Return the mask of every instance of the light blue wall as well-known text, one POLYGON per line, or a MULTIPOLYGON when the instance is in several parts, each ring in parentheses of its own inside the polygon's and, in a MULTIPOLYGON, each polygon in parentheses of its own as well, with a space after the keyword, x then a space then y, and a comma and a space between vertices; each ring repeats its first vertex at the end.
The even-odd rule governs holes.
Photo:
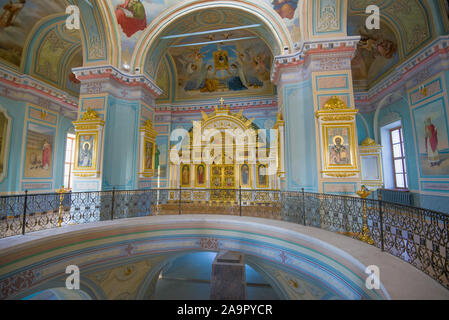
MULTIPOLYGON (((400 116, 403 128, 405 142, 406 160, 408 172, 409 188, 414 194, 414 206, 421 207, 432 210, 449 213, 449 194, 446 196, 426 194, 419 193, 419 171, 417 165, 417 154, 415 137, 413 132, 412 119, 408 101, 401 99, 384 108, 380 112, 379 123, 382 123, 384 119, 390 112, 399 114, 400 116)), ((449 82, 446 80, 446 91, 449 87, 449 82)), ((446 79, 449 76, 449 73, 446 73, 446 79)))
POLYGON ((137 161, 139 149, 138 139, 139 119, 139 102, 121 100, 109 95, 108 102, 104 137, 103 172, 103 190, 110 190, 114 187, 117 189, 137 189, 137 161))
MULTIPOLYGON (((0 192, 24 192, 21 188, 21 180, 22 176, 21 167, 22 155, 26 142, 24 136, 24 130, 26 115, 26 111, 29 104, 25 102, 12 100, 4 97, 0 97, 0 104, 7 110, 8 114, 12 119, 11 133, 9 145, 9 149, 8 172, 6 177, 0 184, 0 192)), ((53 159, 54 171, 53 179, 42 179, 52 183, 52 189, 59 188, 63 185, 66 139, 67 132, 72 126, 71 120, 59 114, 59 121, 57 124, 57 135, 55 138, 55 147, 53 151, 53 159)), ((43 190, 46 192, 55 190, 43 190)))
POLYGON ((368 131, 371 138, 373 139, 374 135, 373 126, 374 112, 370 112, 372 113, 362 113, 364 114, 358 113, 358 114, 356 118, 357 134, 359 143, 359 146, 367 137, 366 129, 365 128, 365 124, 362 119, 361 117, 363 117, 366 121, 368 125, 368 131))
POLYGON ((394 112, 400 115, 402 124, 405 143, 406 162, 408 171, 409 187, 410 190, 419 190, 418 179, 418 171, 416 159, 417 155, 417 152, 415 147, 413 131, 412 120, 408 102, 404 99, 400 99, 391 105, 381 110, 379 118, 379 123, 382 123, 382 119, 385 117, 388 112, 394 112))
POLYGON ((285 85, 282 89, 285 118, 286 139, 285 140, 286 148, 287 190, 299 190, 303 188, 307 191, 317 192, 318 188, 317 166, 316 162, 317 156, 315 132, 315 120, 312 83, 309 80, 302 83, 285 85))
POLYGON ((0 104, 5 108, 12 119, 11 134, 9 149, 8 172, 6 177, 0 184, 0 192, 10 192, 19 191, 20 185, 20 170, 21 164, 20 162, 22 150, 22 145, 24 122, 25 117, 26 103, 12 100, 0 96, 0 104))

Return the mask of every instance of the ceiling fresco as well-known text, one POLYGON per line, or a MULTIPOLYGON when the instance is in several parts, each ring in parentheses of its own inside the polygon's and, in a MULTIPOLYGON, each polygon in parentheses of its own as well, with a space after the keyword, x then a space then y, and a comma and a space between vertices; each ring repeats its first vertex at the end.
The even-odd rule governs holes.
POLYGON ((20 66, 23 48, 23 46, 29 34, 37 22, 43 18, 53 14, 65 12, 67 5, 65 1, 61 0, 0 0, 0 59, 1 59, 16 67, 20 66))
MULTIPOLYGON (((170 39, 162 39, 163 36, 168 35, 190 33, 202 31, 222 29, 239 26, 245 26, 261 23, 255 17, 247 14, 241 10, 226 8, 228 9, 208 9, 186 15, 181 19, 174 21, 156 41, 152 46, 148 52, 145 68, 145 72, 154 77, 160 64, 160 59, 174 46, 192 43, 227 40, 243 37, 255 37, 266 44, 272 55, 279 50, 277 43, 272 34, 263 26, 249 29, 235 30, 228 32, 217 32, 205 35, 187 37, 170 39)), ((184 50, 191 49, 198 50, 197 46, 184 47, 184 50)), ((229 41, 222 44, 230 45, 229 41)))
POLYGON ((352 70, 354 86, 359 89, 367 89, 371 84, 385 75, 391 70, 393 66, 399 62, 398 43, 395 34, 385 24, 381 24, 380 30, 367 30, 365 26, 365 17, 356 17, 355 19, 351 19, 349 25, 350 30, 360 35, 362 40, 358 44, 356 54, 352 61, 352 70))
POLYGON ((270 70, 272 62, 271 50, 264 42, 258 39, 248 39, 250 40, 203 45, 204 46, 170 48, 169 53, 176 64, 176 99, 202 99, 230 94, 259 95, 274 94, 274 88, 270 81, 270 70))
POLYGON ((358 51, 352 63, 355 89, 365 90, 377 83, 383 77, 393 70, 395 66, 408 58, 433 39, 434 35, 430 10, 425 2, 417 0, 350 0, 349 4, 348 23, 348 35, 358 35, 362 37, 358 47, 358 51), (381 30, 366 30, 365 25, 366 16, 365 11, 367 6, 373 4, 379 6, 381 13, 381 30))
POLYGON ((122 44, 122 61, 126 64, 130 63, 131 57, 135 46, 146 27, 159 15, 167 8, 180 2, 179 0, 128 0, 110 0, 110 2, 113 6, 119 27, 122 44))
POLYGON ((159 68, 157 76, 157 83, 156 81, 157 86, 163 90, 163 93, 158 97, 158 101, 162 101, 167 100, 170 98, 170 93, 171 89, 170 82, 170 78, 171 72, 166 58, 164 58, 159 68))
MULTIPOLYGON (((183 1, 175 0, 110 0, 114 10, 120 32, 122 44, 122 62, 127 65, 130 61, 136 44, 146 28, 166 9, 183 1)), ((300 42, 299 15, 299 0, 260 0, 277 12, 284 22, 290 32, 294 42, 300 42)), ((216 19, 211 19, 211 15, 202 15, 204 24, 214 24, 217 28, 220 21, 213 21, 216 19)), ((245 13, 245 20, 236 21, 238 25, 243 25, 248 18, 249 14, 245 13)), ((227 11, 225 9, 218 11, 227 11)), ((225 21, 229 24, 231 21, 225 21)), ((227 24, 223 21, 222 24, 227 24)))
POLYGON ((76 30, 67 30, 62 22, 58 24, 56 24, 40 36, 41 38, 36 48, 32 58, 35 59, 34 68, 31 73, 36 75, 43 80, 50 81, 54 84, 59 85, 63 77, 62 73, 67 62, 67 59, 74 50, 80 49, 80 33, 76 30))

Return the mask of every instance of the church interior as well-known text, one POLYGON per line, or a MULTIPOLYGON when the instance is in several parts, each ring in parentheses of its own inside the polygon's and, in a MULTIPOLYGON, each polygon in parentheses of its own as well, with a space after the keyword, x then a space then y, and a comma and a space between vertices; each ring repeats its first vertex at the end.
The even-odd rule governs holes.
POLYGON ((449 299, 449 0, 0 0, 0 300, 192 300, 328 300, 449 299), (73 289, 66 280, 73 269, 73 289))

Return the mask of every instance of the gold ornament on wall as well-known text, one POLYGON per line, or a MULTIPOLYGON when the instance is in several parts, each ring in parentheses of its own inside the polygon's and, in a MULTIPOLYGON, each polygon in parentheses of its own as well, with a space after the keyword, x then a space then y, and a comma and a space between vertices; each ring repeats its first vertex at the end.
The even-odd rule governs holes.
POLYGON ((82 114, 81 120, 95 120, 99 119, 99 117, 98 113, 90 108, 89 107, 83 115, 82 114))
POLYGON ((377 145, 375 141, 369 137, 367 138, 363 141, 361 145, 364 146, 373 146, 377 145))
POLYGON ((337 110, 348 109, 348 107, 346 103, 337 96, 333 96, 332 98, 328 100, 324 106, 324 109, 327 110, 337 110))

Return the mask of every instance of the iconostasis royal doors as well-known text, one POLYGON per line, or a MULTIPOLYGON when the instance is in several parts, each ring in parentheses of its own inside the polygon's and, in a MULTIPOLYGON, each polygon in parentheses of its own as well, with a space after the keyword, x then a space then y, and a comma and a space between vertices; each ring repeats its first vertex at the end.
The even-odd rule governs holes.
MULTIPOLYGON (((211 167, 211 189, 235 189, 235 169, 234 165, 218 164, 213 164, 211 167)), ((235 191, 225 190, 216 191, 218 192, 212 192, 211 196, 211 200, 219 200, 228 199, 230 200, 235 198, 235 191)))

